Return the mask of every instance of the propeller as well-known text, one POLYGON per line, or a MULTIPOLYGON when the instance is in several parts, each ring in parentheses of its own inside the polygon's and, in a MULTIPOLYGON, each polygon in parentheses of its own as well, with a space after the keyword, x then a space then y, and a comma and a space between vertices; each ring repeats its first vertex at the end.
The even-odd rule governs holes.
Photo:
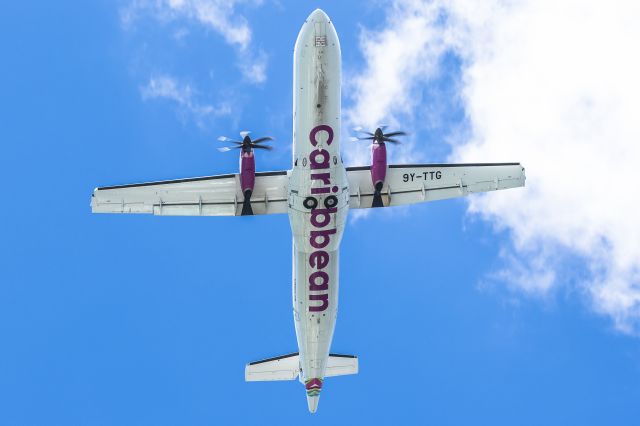
POLYGON ((356 132, 361 134, 361 136, 351 138, 352 141, 369 140, 379 144, 386 142, 397 144, 402 143, 397 139, 394 138, 398 136, 403 136, 407 134, 407 133, 403 131, 399 131, 384 133, 384 130, 389 126, 385 125, 380 125, 373 133, 366 131, 359 127, 352 129, 356 132))
POLYGON ((227 152, 236 149, 241 149, 245 152, 250 152, 254 149, 272 150, 273 148, 271 146, 263 145, 263 143, 274 140, 269 136, 261 137, 254 140, 253 141, 249 135, 251 133, 248 131, 243 131, 239 133, 243 140, 238 140, 222 136, 217 139, 221 142, 234 144, 236 146, 226 146, 217 149, 221 152, 227 152))

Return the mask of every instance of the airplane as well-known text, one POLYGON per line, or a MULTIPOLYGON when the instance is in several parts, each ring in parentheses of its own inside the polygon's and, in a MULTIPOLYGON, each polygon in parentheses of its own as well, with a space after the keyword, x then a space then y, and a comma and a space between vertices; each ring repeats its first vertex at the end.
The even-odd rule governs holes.
POLYGON ((357 140, 371 141, 372 161, 369 166, 345 167, 340 154, 341 124, 341 48, 333 23, 324 11, 317 9, 308 16, 299 33, 294 49, 293 98, 293 156, 291 170, 255 172, 255 149, 268 149, 269 136, 252 140, 248 132, 241 132, 242 140, 219 138, 233 145, 220 150, 240 149, 240 173, 95 188, 90 204, 94 213, 144 213, 165 216, 242 216, 272 214, 288 214, 293 237, 293 315, 298 347, 297 352, 249 363, 245 367, 245 381, 299 380, 305 388, 309 412, 315 413, 325 378, 358 373, 358 357, 330 352, 338 308, 339 249, 349 209, 383 208, 459 197, 474 193, 521 187, 525 184, 524 168, 518 163, 430 164, 387 164, 386 144, 397 144, 404 132, 385 132, 386 127, 380 126, 373 133, 357 129, 360 135, 357 140))

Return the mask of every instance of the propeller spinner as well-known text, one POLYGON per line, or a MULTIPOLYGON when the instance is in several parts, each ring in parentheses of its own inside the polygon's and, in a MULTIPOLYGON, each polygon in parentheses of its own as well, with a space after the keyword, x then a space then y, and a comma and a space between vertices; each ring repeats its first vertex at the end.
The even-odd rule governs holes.
POLYGON ((398 131, 386 133, 383 133, 387 126, 379 126, 373 133, 366 131, 359 127, 354 129, 354 130, 363 136, 353 137, 350 139, 354 141, 365 140, 370 140, 374 143, 381 144, 388 142, 393 144, 397 144, 402 143, 394 137, 407 135, 405 131, 398 131))
POLYGON ((236 146, 226 146, 217 149, 221 152, 226 152, 230 151, 234 149, 241 149, 245 152, 250 152, 254 149, 272 150, 274 148, 263 144, 263 143, 274 140, 269 136, 261 137, 254 140, 249 136, 250 132, 246 131, 239 132, 243 140, 238 140, 229 138, 224 136, 219 137, 218 140, 222 142, 231 143, 236 146))

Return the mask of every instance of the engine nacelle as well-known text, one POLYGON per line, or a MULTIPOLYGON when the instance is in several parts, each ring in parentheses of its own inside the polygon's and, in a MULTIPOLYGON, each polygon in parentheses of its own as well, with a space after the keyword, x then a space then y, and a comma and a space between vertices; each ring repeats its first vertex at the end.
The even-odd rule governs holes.
POLYGON ((253 192, 255 181, 255 159, 253 150, 246 152, 241 149, 240 160, 240 183, 242 192, 244 196, 242 211, 241 215, 253 215, 250 201, 252 192, 253 192))
POLYGON ((385 181, 387 169, 387 155, 385 143, 374 143, 372 146, 372 154, 371 177, 373 186, 375 190, 372 207, 383 207, 381 192, 385 181))

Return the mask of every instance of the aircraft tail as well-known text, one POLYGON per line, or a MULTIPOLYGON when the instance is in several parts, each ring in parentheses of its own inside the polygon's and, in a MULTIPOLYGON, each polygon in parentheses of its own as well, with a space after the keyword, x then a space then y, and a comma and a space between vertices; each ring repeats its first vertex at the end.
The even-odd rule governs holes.
MULTIPOLYGON (((301 371, 301 368, 298 353, 292 353, 250 363, 245 366, 245 381, 270 381, 293 380, 297 378, 301 371)), ((358 374, 358 359, 355 355, 330 354, 328 359, 324 377, 358 374)))
MULTIPOLYGON (((245 381, 269 381, 292 380, 296 379, 302 371, 298 352, 250 363, 245 366, 245 381)), ((304 381, 305 388, 307 395, 308 408, 311 413, 315 413, 318 405, 320 394, 325 377, 356 374, 358 373, 358 358, 352 355, 330 354, 327 363, 325 370, 325 376, 318 378, 309 378, 304 381)))

